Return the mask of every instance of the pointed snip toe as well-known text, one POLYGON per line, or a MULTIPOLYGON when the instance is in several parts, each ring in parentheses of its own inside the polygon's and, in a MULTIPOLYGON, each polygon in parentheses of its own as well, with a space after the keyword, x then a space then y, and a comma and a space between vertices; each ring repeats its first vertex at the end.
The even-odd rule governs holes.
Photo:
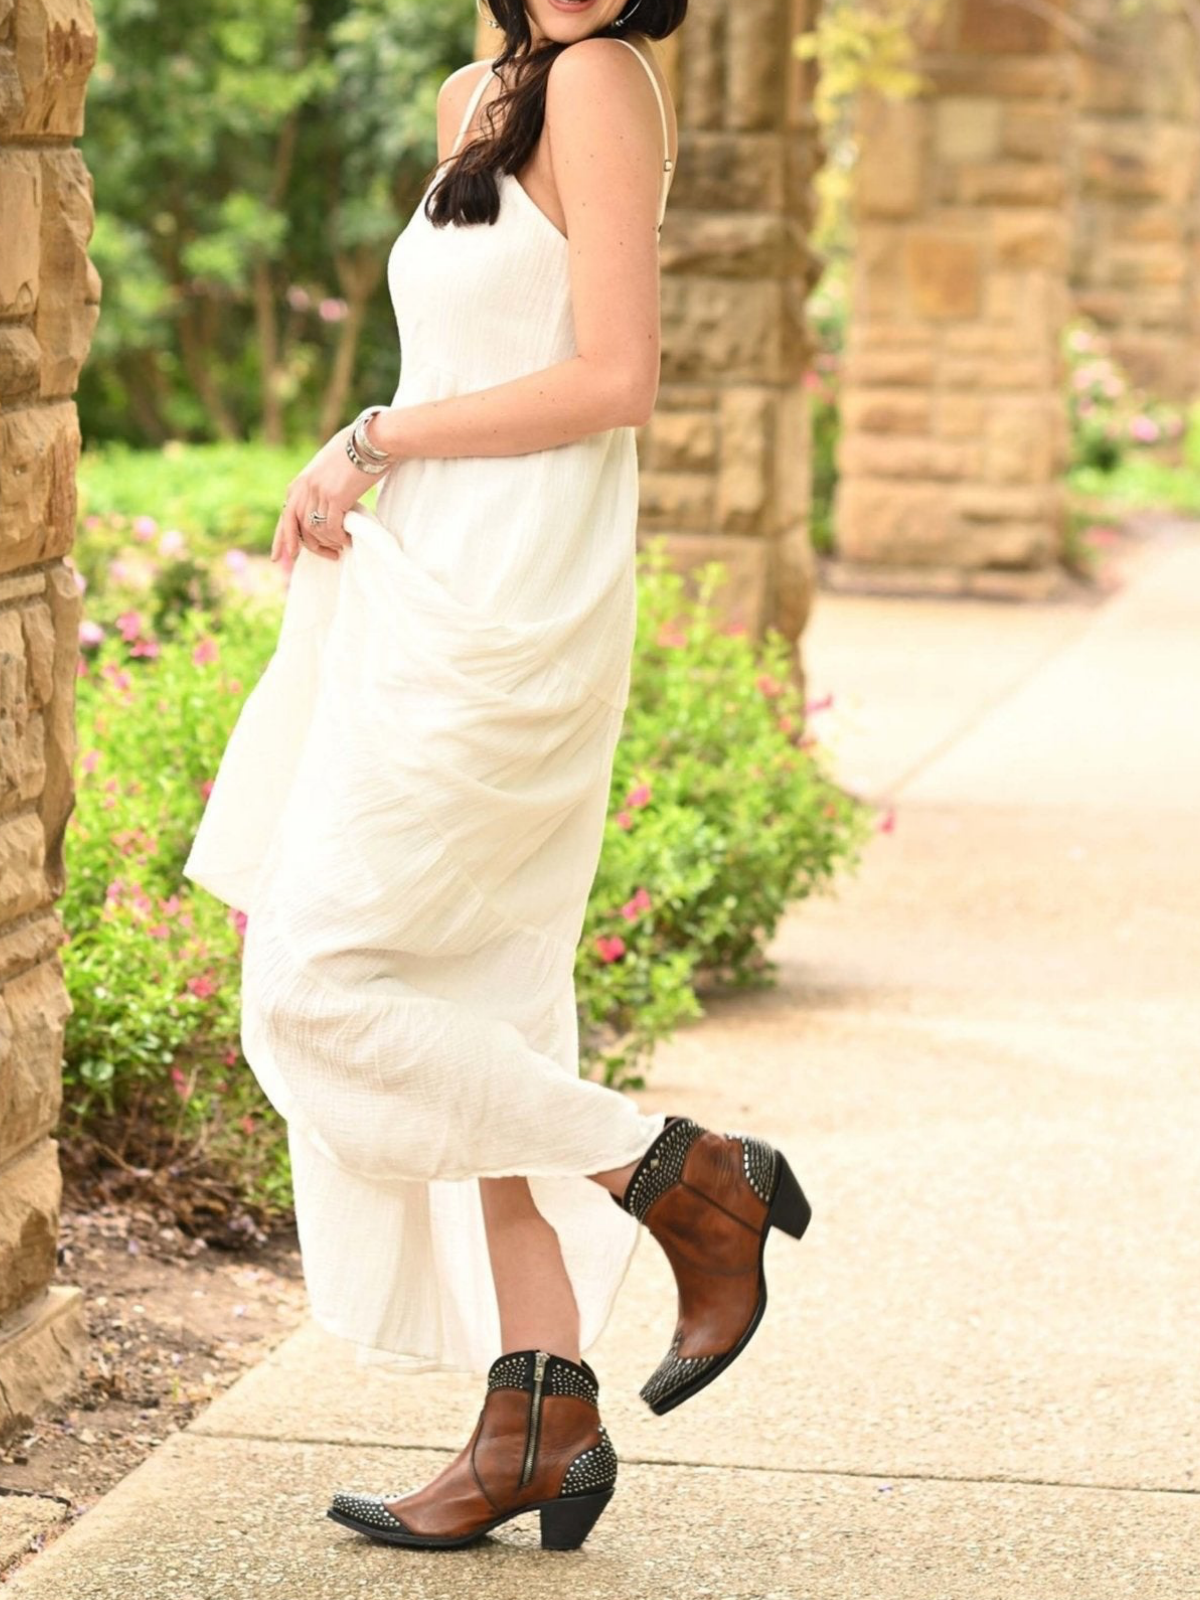
POLYGON ((728 1368, 747 1346, 766 1312, 767 1290, 763 1261, 766 1239, 772 1225, 800 1240, 811 1219, 811 1207, 784 1155, 765 1141, 749 1134, 711 1132, 685 1116, 672 1116, 644 1154, 618 1202, 648 1228, 666 1253, 677 1284, 677 1323, 669 1349, 639 1392, 652 1411, 661 1415, 698 1393, 728 1368))
POLYGON ((598 1381, 592 1368, 540 1349, 504 1353, 489 1368, 487 1394, 472 1436, 458 1456, 421 1490, 384 1495, 338 1490, 325 1514, 335 1522, 380 1542, 425 1549, 458 1548, 474 1543, 500 1524, 526 1512, 538 1511, 543 1549, 575 1550, 583 1543, 614 1493, 618 1458, 598 1413, 598 1381))

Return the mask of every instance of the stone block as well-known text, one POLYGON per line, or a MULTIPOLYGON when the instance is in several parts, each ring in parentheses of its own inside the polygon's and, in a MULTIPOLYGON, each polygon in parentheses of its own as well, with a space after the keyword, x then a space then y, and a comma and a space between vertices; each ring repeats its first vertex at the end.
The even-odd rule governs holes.
MULTIPOLYGON (((725 111, 725 60, 727 17, 725 6, 703 3, 691 6, 687 20, 686 45, 679 53, 677 65, 676 106, 681 128, 685 123, 691 129, 721 128, 725 111)), ((494 48, 488 39, 485 52, 490 54, 494 48)))
POLYGON ((936 149, 939 160, 954 164, 983 162, 993 159, 999 151, 1001 126, 1002 104, 993 97, 948 96, 937 101, 935 109, 936 149))
POLYGON ((41 366, 41 354, 33 330, 23 326, 0 327, 0 398, 6 403, 30 399, 36 396, 39 385, 41 366))
POLYGON ((854 177, 854 207, 860 217, 898 218, 914 214, 921 204, 929 145, 927 108, 917 100, 893 101, 878 94, 864 95, 859 114, 858 140, 859 156, 854 177))
POLYGON ((711 409, 701 410, 669 411, 657 410, 648 423, 646 443, 639 452, 643 465, 651 470, 696 472, 715 468, 717 458, 716 435, 716 419, 711 409))
POLYGON ((1066 106, 1059 104, 1045 105, 1021 102, 994 102, 1003 110, 996 153, 1024 160, 1045 160, 1055 152, 1066 150, 1073 135, 1072 119, 1066 106))
POLYGON ((1005 205, 1061 207, 1066 201, 1065 173, 1057 161, 1051 160, 1041 163, 1000 159, 988 162, 969 163, 943 169, 939 176, 939 196, 944 202, 976 206, 992 204, 1005 205))
POLYGON ((685 211, 674 215, 669 233, 664 229, 659 261, 664 272, 685 272, 732 278, 776 277, 805 274, 810 257, 803 233, 795 220, 781 213, 685 211))
POLYGON ((0 477, 0 573, 67 553, 73 544, 77 501, 76 475, 81 435, 74 401, 0 413, 0 457, 6 469, 0 477))
MULTIPOLYGON (((72 1007, 62 981, 61 964, 56 957, 12 978, 0 994, 0 1165, 54 1127, 62 1101, 61 1068, 64 1025, 72 1007)), ((6 1180, 0 1176, 0 1188, 6 1187, 6 1180)))
POLYGON ((725 32, 725 127, 744 129, 777 129, 783 121, 790 61, 791 30, 788 9, 775 0, 739 0, 737 5, 728 7, 725 32))
POLYGON ((992 57, 960 55, 929 59, 922 62, 922 72, 930 81, 937 97, 958 95, 1052 102, 1069 98, 1073 82, 1074 64, 1064 50, 1055 53, 1024 58, 999 56, 992 57))
POLYGON ((8 7, 9 38, 14 54, 6 93, 0 96, 0 137, 74 137, 83 132, 86 83, 97 54, 97 32, 89 0, 12 0, 8 7))
POLYGON ((860 350, 847 360, 845 378, 847 393, 852 386, 907 387, 924 388, 935 380, 935 357, 928 349, 900 349, 860 350))
POLYGON ((83 1296, 77 1288, 54 1285, 31 1306, 25 1308, 5 1325, 0 1323, 0 1439, 8 1438, 32 1425, 43 1406, 68 1394, 84 1359, 87 1337, 83 1296))
POLYGON ((1052 13, 1059 8, 1056 0, 1047 0, 1037 9, 990 0, 958 0, 951 37, 958 49, 969 53, 1039 55, 1050 52, 1060 44, 1062 36, 1056 27, 1052 13))
POLYGON ((0 1319, 34 1299, 49 1285, 55 1273, 61 1184, 57 1142, 45 1137, 7 1164, 0 1175, 0 1319))
MULTIPOLYGON (((40 818, 36 813, 24 811, 0 819, 0 917, 7 921, 41 907, 48 901, 45 873, 45 838, 40 818)), ((12 805, 14 797, 33 786, 30 782, 21 783, 20 759, 23 753, 24 739, 14 729, 13 718, 6 716, 0 722, 0 798, 12 805)))
POLYGON ((804 368, 808 338, 799 306, 784 280, 735 281, 709 277, 668 274, 661 284, 663 339, 662 376, 668 382, 686 381, 720 373, 729 381, 785 382, 794 380, 804 368))
POLYGON ((724 625, 741 627, 751 634, 760 634, 768 611, 768 587, 770 579, 770 543, 761 539, 683 533, 664 535, 671 566, 688 580, 688 587, 694 594, 698 569, 710 561, 719 561, 725 569, 725 579, 713 597, 724 625))
MULTIPOLYGON (((695 123, 688 112, 685 128, 683 109, 680 113, 681 138, 680 157, 672 187, 667 216, 689 210, 720 212, 741 210, 778 212, 784 209, 786 198, 785 173, 786 158, 785 141, 776 133, 735 133, 711 131, 695 123)), ((689 53, 691 46, 690 31, 693 19, 689 16, 689 53)))
POLYGON ((1194 129, 1140 120, 1124 123, 1082 123, 1079 132, 1079 173, 1082 192, 1086 195, 1114 196, 1129 200, 1157 201, 1176 207, 1188 204, 1196 188, 1198 152, 1194 129))
POLYGON ((31 966, 52 956, 65 939, 61 919, 55 910, 48 910, 40 914, 22 919, 14 925, 6 926, 0 925, 0 983, 5 982, 31 966))
POLYGON ((35 329, 42 356, 40 391, 43 398, 73 395, 99 313, 93 286, 99 282, 86 252, 93 228, 92 179, 77 149, 44 152, 42 162, 44 188, 41 215, 41 290, 37 305, 35 329))
POLYGON ((924 230, 909 235, 904 245, 904 270, 909 302, 918 315, 935 319, 963 319, 978 315, 982 288, 983 260, 978 242, 951 232, 924 230))
POLYGON ((984 398, 959 393, 938 396, 934 404, 934 432, 944 439, 963 439, 982 437, 986 426, 987 404, 984 398))
POLYGON ((931 431, 933 400, 931 393, 907 388, 856 390, 847 393, 842 405, 842 422, 847 431, 858 433, 924 434, 931 431))
POLYGON ((938 480, 966 480, 981 477, 985 458, 982 447, 969 440, 953 440, 873 434, 861 435, 842 433, 838 453, 840 470, 844 476, 938 480))
POLYGON ((1066 272, 1070 240, 1067 218, 1044 208, 1007 208, 995 210, 992 220, 994 259, 1002 267, 1038 267, 1057 273, 1066 272))
POLYGON ((680 529, 711 530, 713 525, 715 482, 712 474, 707 472, 678 472, 642 471, 639 480, 639 520, 646 529, 680 529))
POLYGON ((720 448, 716 492, 716 527, 724 533, 766 533, 773 514, 773 392, 759 386, 730 388, 722 394, 719 417, 720 448))
POLYGON ((864 476, 843 476, 838 486, 835 508, 836 543, 842 560, 853 562, 911 563, 921 565, 953 562, 959 526, 945 488, 936 485, 873 480, 864 476))
POLYGON ((38 152, 0 148, 0 215, 3 219, 4 242, 0 254, 0 316, 23 316, 32 313, 38 301, 40 278, 40 221, 43 190, 42 165, 38 152))

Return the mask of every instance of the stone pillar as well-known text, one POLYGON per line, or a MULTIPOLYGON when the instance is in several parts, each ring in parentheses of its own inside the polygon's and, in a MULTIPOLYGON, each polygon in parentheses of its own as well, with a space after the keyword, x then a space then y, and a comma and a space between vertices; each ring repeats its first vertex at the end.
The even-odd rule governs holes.
POLYGON ((1077 52, 1079 183, 1072 261, 1072 286, 1078 311, 1094 319, 1108 336, 1113 353, 1137 385, 1162 398, 1189 400, 1200 390, 1200 61, 1200 41, 1188 20, 1158 8, 1128 15, 1105 0, 1080 0, 1080 20, 1088 27, 1077 52))
POLYGON ((1060 337, 1068 312, 1072 63, 1065 37, 1053 23, 1054 0, 1034 10, 995 0, 953 0, 919 65, 929 88, 915 100, 864 105, 855 203, 857 234, 845 379, 836 528, 838 558, 828 566, 832 585, 1038 597, 1057 587, 1064 512, 1062 475, 1068 447, 1060 337))
POLYGON ((28 1423, 39 1404, 62 1392, 74 1375, 85 1342, 81 1292, 54 1283, 61 1184, 54 1130, 60 1106, 62 1034, 69 1008, 58 951, 65 932, 54 905, 64 885, 63 834, 73 805, 74 703, 80 600, 74 579, 62 562, 74 539, 76 468, 80 438, 73 395, 98 312, 100 282, 85 253, 92 226, 92 182, 73 140, 82 132, 86 81, 95 57, 96 38, 89 0, 0 0, 0 457, 0 1436, 28 1423))
MULTIPOLYGON (((721 597, 728 621, 756 632, 769 623, 794 640, 801 634, 812 599, 813 565, 808 534, 810 427, 802 376, 809 352, 803 305, 819 271, 807 244, 813 213, 812 179, 821 154, 812 105, 812 68, 792 55, 791 40, 813 24, 820 0, 692 0, 684 27, 653 46, 668 77, 679 126, 679 156, 661 237, 663 341, 660 390, 655 415, 637 437, 641 469, 639 541, 665 534, 674 566, 685 573, 714 558, 726 564, 730 580, 721 597)), ((494 55, 496 34, 482 24, 476 39, 478 56, 494 55)))

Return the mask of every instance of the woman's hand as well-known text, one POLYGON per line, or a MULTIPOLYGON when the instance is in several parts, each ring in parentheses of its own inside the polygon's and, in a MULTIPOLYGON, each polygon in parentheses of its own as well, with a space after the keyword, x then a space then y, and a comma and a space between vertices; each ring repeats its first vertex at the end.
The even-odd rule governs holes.
POLYGON ((284 557, 290 562, 295 560, 300 545, 327 559, 339 560, 341 547, 351 543, 352 537, 344 528, 343 517, 370 485, 384 475, 367 473, 353 465, 344 446, 354 427, 351 423, 331 437, 288 486, 287 497, 274 534, 271 550, 272 561, 284 557), (308 519, 312 512, 325 515, 326 519, 312 524, 308 519))

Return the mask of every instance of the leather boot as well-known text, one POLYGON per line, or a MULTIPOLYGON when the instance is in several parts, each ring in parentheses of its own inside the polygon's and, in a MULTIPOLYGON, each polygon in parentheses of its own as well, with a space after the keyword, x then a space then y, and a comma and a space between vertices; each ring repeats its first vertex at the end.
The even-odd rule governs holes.
POLYGON ((647 1226, 667 1255, 677 1284, 677 1323, 668 1352, 639 1392, 654 1413, 662 1414, 700 1391, 730 1365, 747 1345, 762 1318, 768 1298, 762 1257, 768 1232, 775 1225, 799 1240, 812 1217, 810 1207, 785 1157, 765 1141, 747 1134, 711 1132, 685 1116, 672 1116, 648 1148, 631 1176, 624 1195, 613 1199, 647 1226))
POLYGON ((423 1488, 380 1495, 337 1491, 326 1514, 336 1522, 383 1542, 422 1548, 460 1547, 475 1541, 501 1523, 531 1510, 540 1512, 541 1546, 550 1550, 579 1548, 612 1496, 617 1472, 617 1457, 598 1412, 598 1380, 588 1362, 577 1363, 540 1349, 504 1353, 490 1366, 484 1403, 473 1433, 459 1455, 423 1488))

